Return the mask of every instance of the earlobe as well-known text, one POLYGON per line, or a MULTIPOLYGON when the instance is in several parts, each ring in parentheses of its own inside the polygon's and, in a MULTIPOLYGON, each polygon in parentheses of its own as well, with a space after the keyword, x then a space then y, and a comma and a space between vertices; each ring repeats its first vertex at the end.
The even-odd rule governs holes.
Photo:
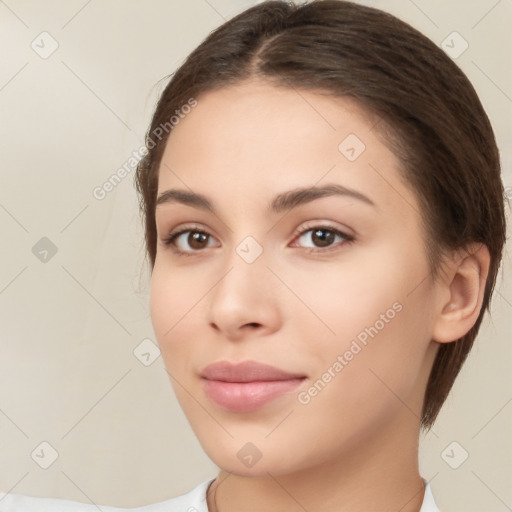
POLYGON ((462 337, 472 328, 480 314, 490 262, 490 254, 488 249, 484 244, 474 243, 467 246, 465 250, 456 252, 452 260, 447 264, 446 277, 441 286, 443 296, 432 335, 433 340, 440 343, 445 343, 455 341, 462 337))

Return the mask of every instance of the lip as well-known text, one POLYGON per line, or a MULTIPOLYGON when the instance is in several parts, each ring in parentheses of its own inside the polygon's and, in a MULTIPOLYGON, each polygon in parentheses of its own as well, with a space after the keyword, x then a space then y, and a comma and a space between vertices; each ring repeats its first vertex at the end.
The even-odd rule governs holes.
POLYGON ((221 361, 212 364, 203 369, 200 375, 204 382, 205 392, 209 398, 222 408, 237 412, 247 412, 256 410, 271 401, 287 393, 292 391, 302 383, 306 376, 302 374, 288 372, 272 366, 252 361, 246 361, 235 364, 225 361, 221 361))

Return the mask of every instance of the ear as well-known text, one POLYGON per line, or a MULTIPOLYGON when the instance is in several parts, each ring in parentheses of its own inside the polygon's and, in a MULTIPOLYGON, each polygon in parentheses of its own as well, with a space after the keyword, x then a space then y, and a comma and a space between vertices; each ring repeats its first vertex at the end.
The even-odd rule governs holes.
POLYGON ((438 283, 439 291, 439 307, 432 335, 433 340, 440 343, 445 343, 457 340, 463 336, 472 328, 480 314, 490 262, 490 256, 488 248, 484 244, 478 243, 468 244, 465 249, 456 251, 446 265, 444 274, 438 283))

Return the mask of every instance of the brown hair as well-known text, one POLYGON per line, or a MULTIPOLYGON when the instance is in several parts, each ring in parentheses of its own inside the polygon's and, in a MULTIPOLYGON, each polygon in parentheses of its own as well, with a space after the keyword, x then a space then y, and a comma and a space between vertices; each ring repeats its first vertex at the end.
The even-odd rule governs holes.
POLYGON ((490 122, 470 81, 446 54, 423 34, 395 17, 380 10, 340 0, 317 0, 300 6, 285 1, 268 1, 244 11, 215 30, 195 49, 175 72, 159 99, 146 139, 148 152, 138 165, 135 180, 145 227, 145 242, 152 269, 155 263, 157 238, 155 220, 155 205, 158 186, 158 170, 169 131, 155 142, 151 136, 191 99, 217 88, 255 78, 264 79, 280 86, 321 91, 334 96, 352 98, 363 108, 380 117, 379 129, 403 165, 403 177, 415 192, 420 203, 425 231, 425 245, 433 276, 437 276, 440 262, 445 251, 464 248, 471 242, 486 244, 491 257, 482 308, 476 322, 466 335, 454 342, 441 344, 432 368, 426 391, 421 421, 424 429, 432 426, 475 339, 484 314, 489 308, 506 237, 503 184, 501 180, 499 154, 490 122))

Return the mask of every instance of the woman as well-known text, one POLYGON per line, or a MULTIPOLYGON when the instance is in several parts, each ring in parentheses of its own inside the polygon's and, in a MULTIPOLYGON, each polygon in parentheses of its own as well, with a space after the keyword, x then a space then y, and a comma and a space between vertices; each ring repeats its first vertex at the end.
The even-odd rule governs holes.
MULTIPOLYGON (((271 510, 431 512, 437 510, 430 488, 417 469, 419 429, 430 429, 472 345, 492 295, 505 240, 505 222, 498 150, 490 123, 471 84, 455 64, 437 46, 410 26, 382 11, 342 1, 325 0, 299 6, 267 1, 238 15, 211 34, 175 73, 160 99, 147 135, 147 154, 138 167, 136 177, 151 269, 151 318, 164 360, 180 404, 206 453, 221 472, 183 496, 136 510, 261 511, 271 510)), ((64 501, 5 496, 3 510, 89 510, 95 508, 64 501)))

